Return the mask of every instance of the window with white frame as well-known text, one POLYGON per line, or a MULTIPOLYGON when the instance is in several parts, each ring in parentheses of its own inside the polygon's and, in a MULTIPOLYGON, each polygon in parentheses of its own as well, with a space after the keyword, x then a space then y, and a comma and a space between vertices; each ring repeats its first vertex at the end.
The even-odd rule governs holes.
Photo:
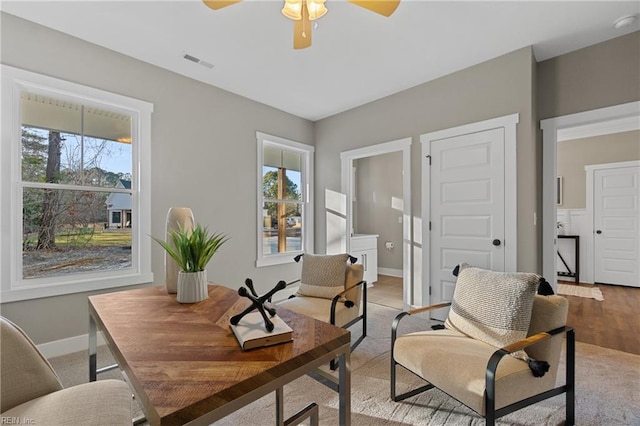
POLYGON ((256 135, 258 144, 258 210, 257 267, 292 262, 295 254, 313 251, 313 193, 313 159, 314 147, 300 143, 258 132, 256 135))
POLYGON ((1 265, 0 269, 2 302, 20 300, 150 282, 152 278, 150 262, 150 205, 149 192, 150 118, 153 106, 149 103, 2 65, 2 96, 1 197, 0 220, 3 231, 8 230, 8 237, 0 241, 1 265))

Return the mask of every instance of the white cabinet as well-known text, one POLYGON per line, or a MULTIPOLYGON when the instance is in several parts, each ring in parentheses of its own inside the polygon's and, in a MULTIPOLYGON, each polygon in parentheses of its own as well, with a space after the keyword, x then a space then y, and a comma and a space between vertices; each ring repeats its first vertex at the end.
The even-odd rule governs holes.
POLYGON ((378 235, 360 234, 353 234, 350 240, 350 254, 358 258, 358 262, 364 266, 364 280, 370 285, 377 281, 378 258, 377 249, 377 243, 378 235))

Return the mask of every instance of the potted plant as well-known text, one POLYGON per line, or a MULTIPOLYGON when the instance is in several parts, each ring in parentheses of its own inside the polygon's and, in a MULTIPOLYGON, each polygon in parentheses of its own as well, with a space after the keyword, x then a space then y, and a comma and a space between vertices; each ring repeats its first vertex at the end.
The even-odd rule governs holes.
POLYGON ((159 243, 176 263, 180 269, 177 284, 177 301, 181 303, 193 303, 205 300, 208 295, 206 266, 217 251, 229 238, 223 233, 210 233, 207 227, 196 224, 193 230, 186 230, 181 226, 168 232, 171 243, 151 237, 159 243))

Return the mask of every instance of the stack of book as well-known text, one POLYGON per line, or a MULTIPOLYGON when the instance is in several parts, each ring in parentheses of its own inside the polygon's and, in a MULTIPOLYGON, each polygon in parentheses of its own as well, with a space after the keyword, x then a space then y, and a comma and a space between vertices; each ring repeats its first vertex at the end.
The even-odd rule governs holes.
POLYGON ((292 340, 293 331, 277 314, 269 319, 274 323, 274 329, 270 332, 266 330, 265 322, 260 312, 256 311, 244 316, 237 325, 229 325, 235 335, 242 349, 246 350, 288 342, 292 340))

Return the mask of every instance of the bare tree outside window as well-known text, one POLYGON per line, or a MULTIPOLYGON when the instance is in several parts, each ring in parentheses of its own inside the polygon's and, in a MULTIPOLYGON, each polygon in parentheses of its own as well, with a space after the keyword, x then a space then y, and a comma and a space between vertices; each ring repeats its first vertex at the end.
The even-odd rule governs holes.
POLYGON ((119 216, 136 219, 131 204, 131 181, 132 161, 130 116, 69 103, 61 100, 31 94, 23 96, 22 155, 23 255, 23 278, 36 278, 119 269, 131 267, 131 227, 114 226, 111 217, 119 216), (57 122, 52 121, 51 117, 57 117, 57 122))

